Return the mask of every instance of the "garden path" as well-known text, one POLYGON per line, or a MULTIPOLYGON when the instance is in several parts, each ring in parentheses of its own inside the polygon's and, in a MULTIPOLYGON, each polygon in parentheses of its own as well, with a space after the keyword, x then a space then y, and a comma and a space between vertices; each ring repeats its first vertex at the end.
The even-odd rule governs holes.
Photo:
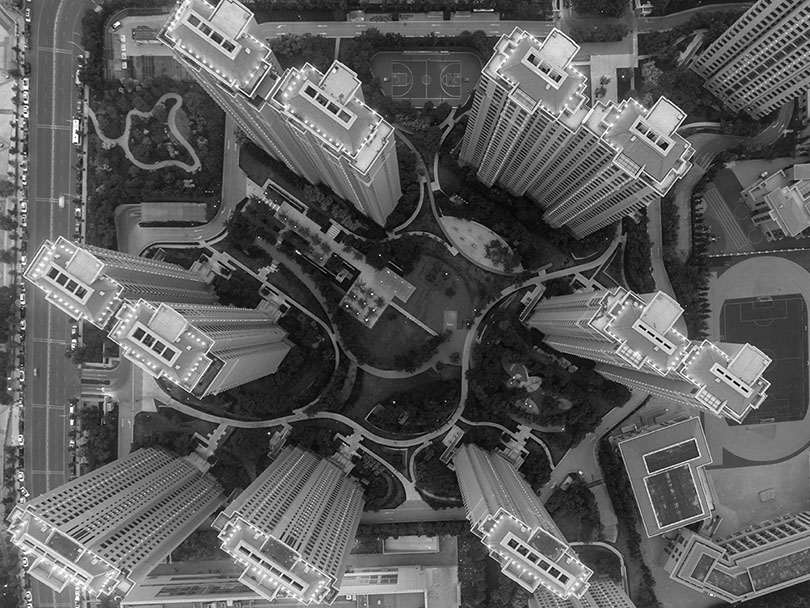
POLYGON ((167 124, 172 134, 189 154, 193 160, 192 164, 172 159, 151 163, 144 163, 136 159, 129 148, 129 137, 133 115, 143 118, 152 116, 152 111, 148 112, 133 109, 128 112, 125 119, 125 128, 123 134, 117 138, 110 138, 103 134, 99 126, 98 121, 92 108, 88 107, 88 112, 95 129, 105 148, 110 148, 114 146, 120 146, 129 161, 139 168, 151 171, 174 166, 178 167, 190 173, 196 173, 201 167, 201 161, 191 145, 179 131, 176 124, 176 113, 182 105, 182 97, 176 93, 166 93, 157 100, 155 105, 163 103, 168 99, 174 99, 176 103, 168 111, 167 124))

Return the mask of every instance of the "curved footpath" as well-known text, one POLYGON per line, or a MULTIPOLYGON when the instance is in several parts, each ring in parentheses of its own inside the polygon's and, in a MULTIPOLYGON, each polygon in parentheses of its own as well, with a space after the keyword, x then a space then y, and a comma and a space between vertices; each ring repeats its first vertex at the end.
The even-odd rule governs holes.
POLYGON ((151 171, 169 167, 178 167, 190 173, 198 171, 201 167, 200 159, 191 145, 179 131, 176 125, 176 113, 182 105, 182 97, 175 93, 166 93, 157 100, 151 112, 145 112, 135 109, 130 110, 125 117, 125 128, 123 134, 117 138, 107 137, 100 129, 97 118, 92 108, 88 105, 87 109, 94 126, 96 133, 104 145, 105 149, 117 146, 121 147, 128 160, 139 168, 151 171), (155 163, 144 163, 135 158, 129 147, 129 137, 133 115, 143 118, 147 118, 153 115, 154 107, 168 99, 174 99, 176 103, 169 110, 167 120, 168 127, 172 134, 191 157, 194 162, 190 164, 175 160, 166 160, 155 163))

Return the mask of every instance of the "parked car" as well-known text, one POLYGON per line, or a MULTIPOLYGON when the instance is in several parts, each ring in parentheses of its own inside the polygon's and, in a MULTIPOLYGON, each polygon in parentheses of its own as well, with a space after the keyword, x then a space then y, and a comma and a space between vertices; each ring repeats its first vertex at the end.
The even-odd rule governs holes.
POLYGON ((121 25, 122 25, 120 20, 116 20, 111 26, 111 30, 114 31, 115 31, 121 27, 121 25))
POLYGON ((24 331, 26 328, 26 320, 24 319, 23 318, 20 322, 20 330, 24 331))
POLYGON ((25 214, 21 214, 20 219, 20 225, 23 227, 27 227, 27 215, 25 214))
POLYGON ((25 480, 25 476, 24 471, 21 470, 17 472, 17 480, 21 482, 24 482, 25 480))
POLYGON ((31 10, 30 8, 26 8, 24 14, 26 23, 30 23, 31 21, 31 10))
POLYGON ((78 337, 78 325, 74 323, 74 324, 71 325, 71 337, 78 337))
POLYGON ((27 262, 27 255, 23 254, 21 255, 20 256, 20 263, 23 268, 26 266, 27 262))
POLYGON ((24 186, 28 185, 27 184, 27 175, 24 171, 20 176, 20 183, 24 186))
POLYGON ((27 104, 22 106, 22 116, 27 119, 29 118, 30 114, 29 106, 27 104))
POLYGON ((20 203, 20 212, 23 213, 27 213, 28 208, 28 204, 27 200, 23 199, 20 203))
POLYGON ((25 306, 26 300, 25 295, 25 291, 21 291, 19 295, 19 301, 21 306, 25 306))
POLYGON ((24 77, 22 80, 22 90, 25 91, 29 91, 30 81, 28 77, 24 77))

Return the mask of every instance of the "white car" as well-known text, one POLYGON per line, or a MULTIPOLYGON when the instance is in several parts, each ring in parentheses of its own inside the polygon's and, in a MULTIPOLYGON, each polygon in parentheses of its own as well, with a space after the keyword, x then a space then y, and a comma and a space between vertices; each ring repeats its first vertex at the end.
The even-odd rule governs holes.
POLYGON ((20 263, 23 268, 26 266, 27 262, 27 256, 26 254, 22 254, 20 257, 20 263))
POLYGON ((27 119, 29 118, 30 114, 29 110, 29 106, 27 104, 22 106, 22 116, 27 119))
POLYGON ((24 104, 29 104, 30 99, 28 91, 23 91, 22 96, 23 105, 24 104))
POLYGON ((26 172, 22 172, 20 176, 20 183, 24 186, 28 185, 27 184, 27 174, 26 172))
POLYGON ((28 77, 24 77, 22 80, 22 87, 23 91, 29 91, 30 81, 28 77))
MULTIPOLYGON (((19 295, 19 301, 21 306, 25 306, 26 300, 25 295, 25 291, 21 291, 19 295)), ((24 381, 24 374, 22 371, 20 374, 20 379, 24 381)))
POLYGON ((26 328, 26 320, 24 319, 23 318, 20 322, 20 330, 23 330, 23 332, 26 328))
POLYGON ((17 480, 24 483, 25 477, 24 471, 21 470, 17 472, 17 480))
POLYGON ((26 23, 30 23, 31 21, 31 10, 30 8, 26 8, 24 14, 26 23))
POLYGON ((24 435, 22 434, 18 434, 17 441, 20 446, 24 445, 24 435))
POLYGON ((20 212, 23 213, 27 213, 28 208, 28 204, 27 200, 22 200, 20 203, 20 212))
POLYGON ((29 563, 28 561, 28 557, 27 556, 23 556, 21 560, 21 564, 23 568, 27 568, 29 563))
POLYGON ((27 216, 26 214, 22 214, 20 218, 20 226, 25 227, 27 227, 27 216))

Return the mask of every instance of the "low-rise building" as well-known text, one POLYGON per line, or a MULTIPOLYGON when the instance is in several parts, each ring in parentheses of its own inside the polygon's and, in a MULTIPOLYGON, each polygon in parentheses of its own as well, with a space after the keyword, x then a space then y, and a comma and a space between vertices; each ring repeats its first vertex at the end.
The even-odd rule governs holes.
POLYGON ((708 519, 713 508, 713 500, 705 469, 712 461, 699 417, 679 417, 670 421, 638 429, 612 438, 612 442, 618 446, 628 475, 647 535, 653 537, 708 519))
POLYGON ((664 567, 672 579, 693 589, 732 602, 748 600, 810 579, 810 510, 758 523, 720 540, 713 540, 684 528, 677 537, 666 546, 664 554, 664 567))

